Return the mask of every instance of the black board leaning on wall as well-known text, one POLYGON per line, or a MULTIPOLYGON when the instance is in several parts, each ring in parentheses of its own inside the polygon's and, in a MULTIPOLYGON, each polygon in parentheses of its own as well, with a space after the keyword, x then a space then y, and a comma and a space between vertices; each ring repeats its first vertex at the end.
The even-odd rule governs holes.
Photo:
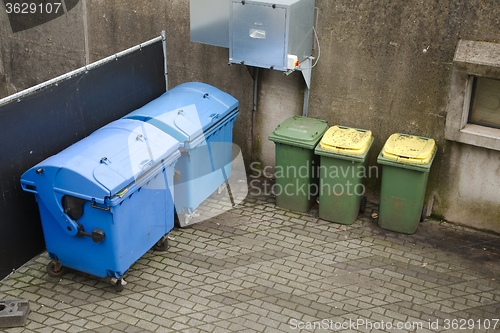
POLYGON ((38 209, 34 195, 23 191, 19 183, 20 177, 25 171, 37 163, 76 142, 108 123, 140 107, 165 92, 164 57, 162 39, 137 50, 120 56, 114 61, 110 61, 64 80, 5 104, 0 105, 0 233, 0 280, 45 249, 38 209))

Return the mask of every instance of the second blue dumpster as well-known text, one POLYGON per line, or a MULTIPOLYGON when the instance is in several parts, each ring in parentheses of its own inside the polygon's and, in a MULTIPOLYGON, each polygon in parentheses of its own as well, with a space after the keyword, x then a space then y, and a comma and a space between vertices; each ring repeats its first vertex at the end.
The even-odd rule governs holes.
POLYGON ((232 131, 236 118, 239 113, 237 100, 230 95, 210 85, 198 82, 188 82, 175 87, 149 103, 124 117, 140 120, 156 126, 178 140, 181 144, 181 156, 176 166, 175 191, 174 203, 181 227, 189 225, 199 205, 213 193, 226 183, 231 173, 232 161, 232 131))
POLYGON ((62 276, 66 267, 101 277, 112 277, 117 279, 117 287, 121 289, 121 279, 130 266, 151 248, 165 249, 167 242, 166 236, 174 226, 174 208, 172 199, 174 166, 180 156, 179 143, 169 135, 149 124, 137 120, 120 119, 105 126, 78 142, 27 170, 21 178, 22 189, 34 193, 38 204, 47 251, 52 260, 46 268, 50 276, 62 276))

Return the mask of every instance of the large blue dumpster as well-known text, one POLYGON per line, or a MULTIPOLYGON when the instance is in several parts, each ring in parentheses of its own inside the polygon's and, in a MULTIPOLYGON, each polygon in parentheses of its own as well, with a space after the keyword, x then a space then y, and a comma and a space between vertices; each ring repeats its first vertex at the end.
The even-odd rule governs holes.
POLYGON ((133 263, 154 246, 164 250, 167 240, 166 236, 174 226, 173 183, 174 166, 180 155, 178 141, 150 124, 130 119, 120 119, 105 126, 80 141, 29 169, 21 177, 22 189, 34 193, 38 204, 47 251, 52 260, 46 268, 50 276, 61 276, 67 267, 101 277, 114 277, 120 287, 122 277, 133 263))
POLYGON ((232 132, 235 120, 239 113, 237 100, 230 95, 210 85, 198 82, 188 82, 175 87, 149 103, 124 117, 140 120, 156 126, 178 140, 181 145, 181 156, 176 166, 174 202, 180 226, 184 227, 192 222, 192 217, 199 205, 213 193, 226 183, 231 173, 232 161, 232 132))

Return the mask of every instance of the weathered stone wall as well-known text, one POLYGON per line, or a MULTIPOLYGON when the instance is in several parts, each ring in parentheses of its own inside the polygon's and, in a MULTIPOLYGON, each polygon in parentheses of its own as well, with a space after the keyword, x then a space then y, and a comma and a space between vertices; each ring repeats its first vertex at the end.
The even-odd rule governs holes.
POLYGON ((27 13, 24 20, 21 13, 16 16, 7 14, 5 5, 6 1, 0 5, 0 98, 30 87, 80 67, 84 65, 84 19, 82 15, 82 2, 78 3, 65 14, 51 20, 41 20, 47 15, 39 15, 39 21, 27 13))
MULTIPOLYGON (((500 43, 500 11, 497 0, 435 1, 428 0, 403 2, 384 0, 316 0, 317 14, 316 27, 321 48, 321 58, 313 70, 308 115, 327 120, 330 125, 338 124, 373 130, 375 142, 371 150, 370 164, 375 165, 377 155, 391 133, 400 132, 430 137, 437 141, 438 152, 430 173, 427 200, 436 216, 475 227, 500 232, 500 199, 495 191, 500 185, 498 152, 444 140, 444 131, 454 52, 459 38, 500 43)), ((299 72, 286 77, 280 72, 261 69, 253 142, 251 133, 253 88, 251 75, 243 65, 228 65, 228 49, 189 42, 189 0, 137 1, 66 0, 67 13, 43 24, 14 33, 5 11, 0 11, 0 97, 16 92, 155 37, 166 29, 170 87, 193 80, 206 82, 230 93, 240 100, 241 113, 235 125, 235 141, 242 149, 248 165, 251 156, 263 166, 274 165, 274 144, 266 139, 277 124, 290 116, 301 113, 305 84, 299 72)), ((368 181, 368 197, 378 201, 380 181, 376 176, 368 181)))

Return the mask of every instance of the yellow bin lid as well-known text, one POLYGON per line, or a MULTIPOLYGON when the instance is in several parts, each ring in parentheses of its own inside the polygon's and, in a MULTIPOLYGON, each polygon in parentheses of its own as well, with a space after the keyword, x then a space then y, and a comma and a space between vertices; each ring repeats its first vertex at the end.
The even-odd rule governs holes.
POLYGON ((387 159, 403 163, 414 164, 428 164, 433 157, 436 145, 433 139, 397 133, 395 133, 388 138, 382 150, 382 156, 387 159))
POLYGON ((342 154, 355 155, 361 155, 365 153, 369 147, 372 139, 372 132, 370 131, 340 126, 336 125, 329 128, 325 133, 319 145, 321 149, 331 152, 342 154))

